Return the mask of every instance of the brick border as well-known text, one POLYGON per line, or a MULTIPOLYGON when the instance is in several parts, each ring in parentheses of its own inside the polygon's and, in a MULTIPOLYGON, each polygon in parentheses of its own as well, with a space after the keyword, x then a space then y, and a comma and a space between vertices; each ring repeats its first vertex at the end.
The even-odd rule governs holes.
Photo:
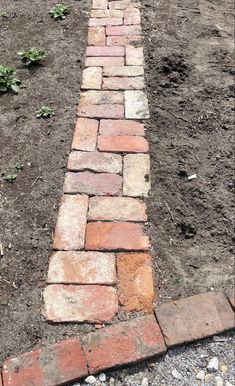
POLYGON ((151 314, 109 326, 87 334, 81 338, 76 337, 58 342, 5 361, 3 365, 2 376, 3 381, 2 386, 58 386, 82 379, 90 374, 94 374, 117 367, 135 363, 164 354, 169 349, 174 346, 181 345, 188 342, 193 342, 234 328, 234 312, 228 299, 222 293, 210 292, 159 305, 155 309, 155 314, 151 314))

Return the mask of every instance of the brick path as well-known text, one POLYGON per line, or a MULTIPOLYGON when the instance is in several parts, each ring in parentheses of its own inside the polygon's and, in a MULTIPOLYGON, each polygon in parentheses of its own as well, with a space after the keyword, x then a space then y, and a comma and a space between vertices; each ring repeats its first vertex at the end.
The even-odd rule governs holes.
POLYGON ((43 314, 49 322, 111 322, 120 306, 127 311, 153 311, 154 296, 151 257, 148 252, 150 241, 143 228, 147 221, 145 198, 147 197, 150 187, 150 162, 148 153, 149 147, 145 135, 144 120, 149 117, 147 98, 144 89, 144 60, 141 33, 139 2, 94 0, 89 21, 88 36, 88 44, 82 80, 82 91, 77 111, 77 119, 71 152, 69 156, 64 186, 64 194, 61 200, 54 237, 53 254, 50 260, 47 287, 44 292, 44 303, 43 314))

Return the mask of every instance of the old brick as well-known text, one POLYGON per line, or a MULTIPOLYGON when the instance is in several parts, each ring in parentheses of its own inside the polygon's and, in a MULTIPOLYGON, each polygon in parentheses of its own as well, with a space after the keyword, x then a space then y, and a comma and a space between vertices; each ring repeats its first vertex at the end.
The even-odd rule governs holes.
POLYGON ((105 26, 112 25, 110 26, 122 25, 123 23, 122 18, 111 17, 108 17, 104 18, 90 18, 88 23, 90 27, 93 26, 105 26))
POLYGON ((120 66, 124 65, 124 57, 87 57, 85 62, 85 66, 88 67, 94 67, 99 66, 97 67, 108 66, 120 66))
POLYGON ((62 252, 60 251, 55 253, 51 256, 47 281, 49 283, 72 284, 103 284, 108 285, 115 284, 116 278, 115 255, 110 253, 92 252, 62 252))
POLYGON ((114 91, 102 91, 90 90, 82 93, 81 96, 79 103, 80 105, 85 104, 122 104, 124 101, 124 95, 122 92, 114 91))
POLYGON ((122 169, 122 158, 120 155, 108 153, 92 152, 83 152, 75 151, 71 152, 69 156, 67 168, 72 171, 81 171, 88 170, 97 172, 102 173, 121 173, 122 169))
POLYGON ((124 24, 127 25, 134 25, 139 24, 141 23, 140 12, 138 8, 128 8, 124 10, 124 24))
POLYGON ((98 128, 99 124, 99 122, 93 119, 89 119, 79 118, 77 121, 74 134, 72 145, 72 149, 88 151, 94 151, 96 147, 97 135, 98 128))
POLYGON ((142 66, 144 63, 144 59, 143 48, 141 47, 135 47, 131 45, 126 45, 126 64, 129 65, 142 66))
POLYGON ((125 25, 127 26, 107 26, 106 29, 106 33, 108 36, 133 35, 140 35, 142 34, 141 27, 138 25, 129 26, 125 25))
POLYGON ((141 35, 123 35, 121 36, 108 36, 107 39, 107 46, 113 46, 117 45, 120 46, 125 46, 126 44, 130 44, 139 43, 142 39, 141 35))
POLYGON ((68 250, 81 249, 84 247, 84 243, 86 223, 87 212, 88 206, 88 197, 79 195, 64 195, 61 200, 55 231, 54 239, 53 248, 57 250, 68 250))
POLYGON ((146 96, 145 92, 139 90, 137 91, 130 90, 126 91, 125 92, 125 117, 128 119, 145 119, 149 118, 149 113, 147 96, 146 96))
POLYGON ((41 349, 32 351, 15 358, 12 358, 4 362, 3 367, 3 380, 5 386, 50 386, 61 385, 65 383, 75 381, 80 378, 86 376, 88 372, 79 338, 71 338, 73 339, 63 340, 54 344, 45 346, 41 349))
POLYGON ((55 322, 87 322, 91 323, 110 322, 118 310, 118 300, 115 288, 107 286, 93 285, 66 285, 54 284, 46 287, 43 294, 44 300, 43 315, 48 321, 55 322))
POLYGON ((230 303, 233 310, 235 310, 235 298, 231 297, 228 298, 228 299, 230 303))
POLYGON ((140 8, 141 6, 140 0, 135 2, 129 0, 125 1, 126 0, 122 1, 113 1, 109 2, 109 8, 112 9, 120 9, 124 10, 124 9, 132 7, 133 8, 140 8))
POLYGON ((86 244, 85 249, 88 250, 144 250, 148 249, 149 245, 149 238, 144 235, 142 227, 140 224, 130 223, 126 222, 112 223, 94 222, 96 223, 90 223, 87 225, 86 238, 86 244))
POLYGON ((105 90, 133 90, 142 89, 145 87, 144 82, 144 78, 142 77, 109 77, 107 78, 103 78, 103 83, 102 88, 105 90))
POLYGON ((123 194, 126 196, 139 197, 144 196, 142 197, 147 197, 150 189, 149 172, 150 174, 150 160, 149 155, 145 154, 129 154, 124 157, 123 187, 123 194))
POLYGON ((145 135, 145 131, 144 124, 137 122, 129 120, 112 120, 106 119, 108 120, 101 120, 100 122, 100 126, 99 133, 105 135, 138 135, 143 136, 145 135))
POLYGON ((123 12, 122 10, 108 9, 106 10, 91 10, 91 18, 108 18, 112 17, 119 18, 123 18, 123 12))
POLYGON ((79 105, 77 111, 77 115, 81 117, 100 118, 123 118, 124 116, 124 109, 123 105, 117 104, 101 104, 103 105, 88 104, 84 105, 84 104, 79 105))
POLYGON ((90 373, 97 373, 103 370, 121 365, 138 362, 166 352, 166 347, 159 327, 156 321, 152 315, 135 318, 126 322, 119 323, 115 325, 107 327, 95 332, 90 333, 83 338, 84 349, 90 373))
POLYGON ((93 0, 92 7, 94 9, 107 9, 108 5, 108 0, 93 0))
POLYGON ((98 148, 101 152, 102 151, 123 152, 142 153, 148 152, 149 148, 148 142, 147 141, 144 137, 134 136, 129 136, 125 135, 121 136, 108 136, 102 135, 98 137, 98 148))
POLYGON ((121 303, 124 307, 126 312, 135 311, 140 311, 142 310, 148 312, 152 311, 154 299, 153 277, 151 265, 151 256, 146 253, 138 253, 134 254, 126 253, 124 254, 119 254, 118 257, 117 262, 119 289, 119 299, 121 303))
POLYGON ((105 46, 106 42, 105 28, 103 27, 89 27, 88 30, 88 45, 91 46, 105 46))
POLYGON ((127 197, 94 197, 89 200, 89 206, 88 219, 91 220, 122 221, 147 221, 146 208, 146 204, 139 200, 133 198, 127 197))
POLYGON ((104 67, 103 70, 103 75, 105 76, 116 77, 114 76, 121 77, 134 77, 139 76, 144 74, 144 70, 143 66, 112 66, 110 67, 104 67))
POLYGON ((210 292, 189 297, 160 305, 155 308, 155 312, 166 342, 167 346, 170 347, 193 341, 211 336, 233 328, 234 328, 234 314, 226 298, 222 293, 210 292))
POLYGON ((111 196, 116 195, 120 192, 122 185, 122 177, 116 174, 100 173, 82 172, 74 173, 70 172, 66 174, 64 188, 65 193, 84 193, 90 195, 109 195, 111 196))
POLYGON ((102 56, 107 57, 112 56, 110 57, 120 56, 124 56, 124 47, 115 46, 113 47, 106 47, 90 46, 89 48, 88 46, 86 52, 87 56, 91 56, 102 57, 102 56))
POLYGON ((101 89, 102 81, 102 69, 99 67, 90 67, 83 70, 82 81, 81 89, 90 89, 94 90, 97 89, 101 89))

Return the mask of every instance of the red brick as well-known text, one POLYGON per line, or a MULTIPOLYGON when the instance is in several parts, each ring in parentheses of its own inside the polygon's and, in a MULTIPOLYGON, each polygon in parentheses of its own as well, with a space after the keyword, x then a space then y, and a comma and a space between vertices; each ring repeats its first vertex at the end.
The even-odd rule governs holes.
POLYGON ((82 171, 86 170, 93 171, 101 173, 121 173, 122 169, 122 158, 120 155, 108 153, 92 152, 83 152, 75 151, 71 152, 69 156, 67 168, 72 171, 82 171))
POLYGON ((100 105, 90 104, 79 104, 77 111, 77 115, 80 117, 99 118, 123 118, 124 116, 124 106, 119 104, 104 104, 100 105))
POLYGON ((97 134, 99 123, 98 121, 91 119, 78 118, 77 121, 74 134, 72 145, 72 149, 88 151, 94 151, 96 147, 97 135, 97 134))
POLYGON ((91 10, 91 18, 104 18, 108 17, 123 18, 123 11, 121 10, 117 10, 107 9, 105 10, 91 10))
POLYGON ((90 223, 87 225, 86 238, 86 242, 85 249, 88 250, 144 250, 148 249, 149 245, 149 240, 148 236, 145 236, 143 232, 142 226, 139 224, 124 222, 114 223, 110 223, 96 222, 94 223, 90 223))
POLYGON ((119 298, 120 302, 124 307, 126 312, 135 311, 142 311, 151 312, 153 308, 154 298, 153 277, 151 265, 152 260, 150 255, 146 253, 126 253, 124 254, 119 254, 117 259, 117 263, 119 288, 119 298))
POLYGON ((82 93, 80 99, 79 104, 96 104, 94 105, 101 104, 122 104, 124 101, 124 93, 120 91, 105 91, 89 90, 87 91, 82 93))
POLYGON ((5 386, 50 386, 61 385, 65 383, 74 381, 89 374, 88 373, 79 338, 73 338, 50 345, 45 346, 41 349, 32 351, 16 358, 12 358, 6 361, 3 365, 3 380, 5 386))
POLYGON ((0 386, 3 386, 2 379, 2 374, 0 372, 0 386))
POLYGON ((122 25, 123 23, 122 18, 108 17, 106 18, 90 18, 89 21, 89 26, 99 26, 118 25, 122 25))
POLYGON ((235 298, 229 297, 229 299, 228 299, 234 311, 235 309, 235 298))
POLYGON ((231 308, 227 299, 222 293, 211 292, 193 296, 175 301, 159 305, 155 308, 155 312, 166 342, 167 346, 170 347, 197 340, 211 336, 233 328, 234 328, 234 313, 231 308))
POLYGON ((103 74, 104 76, 108 76, 115 77, 115 76, 122 77, 124 76, 129 77, 134 77, 139 76, 144 74, 144 70, 143 66, 115 66, 111 67, 104 67, 103 70, 103 74))
POLYGON ((110 120, 106 119, 108 120, 101 120, 100 122, 100 126, 99 133, 105 135, 138 135, 143 136, 145 135, 145 131, 144 124, 137 122, 129 120, 110 120))
POLYGON ((47 283, 74 284, 101 284, 110 285, 116 283, 116 278, 115 255, 110 253, 92 252, 62 252, 60 251, 55 253, 51 256, 47 281, 47 283))
POLYGON ((89 27, 88 30, 88 45, 91 46, 105 46, 106 42, 105 28, 103 27, 89 27))
POLYGON ((46 287, 44 291, 44 302, 43 315, 48 321, 55 322, 82 322, 97 323, 110 322, 118 310, 118 301, 116 291, 113 287, 96 285, 66 285, 54 284, 46 287))
POLYGON ((141 47, 135 47, 131 45, 126 45, 126 64, 129 65, 142 66, 144 63, 144 59, 143 48, 141 47))
POLYGON ((98 149, 101 151, 123 152, 140 153, 140 152, 144 153, 148 152, 149 148, 148 142, 147 141, 144 137, 134 136, 108 136, 102 135, 98 137, 98 149))
POLYGON ((106 33, 108 36, 113 35, 115 36, 120 35, 141 35, 141 27, 137 25, 133 25, 135 26, 107 26, 106 29, 106 33))
POLYGON ((123 1, 113 1, 109 2, 109 8, 112 9, 124 9, 132 7, 133 8, 140 8, 141 6, 141 5, 140 1, 133 2, 132 0, 131 1, 129 0, 125 1, 121 0, 123 1))
POLYGON ((87 57, 85 62, 85 66, 87 67, 106 66, 120 66, 124 65, 124 57, 87 57))
POLYGON ((120 192, 122 185, 122 177, 116 174, 100 173, 83 172, 73 173, 66 173, 64 188, 65 193, 84 193, 90 195, 109 195, 111 196, 116 195, 120 192))
POLYGON ((135 8, 128 8, 124 10, 124 24, 127 25, 133 25, 140 24, 141 22, 140 13, 139 9, 135 8))
POLYGON ((91 333, 87 335, 83 338, 83 346, 90 373, 97 373, 106 369, 122 365, 138 362, 166 352, 166 348, 164 342, 160 329, 156 321, 152 315, 139 317, 129 321, 116 324, 91 333))
POLYGON ((89 206, 88 219, 90 220, 127 221, 147 221, 146 208, 146 204, 140 200, 129 197, 94 197, 89 199, 89 206))
POLYGON ((88 46, 86 52, 87 56, 91 56, 102 57, 102 56, 107 57, 112 56, 110 57, 120 56, 124 56, 124 47, 114 46, 116 47, 111 47, 93 46, 95 47, 91 46, 89 48, 88 46))
POLYGON ((57 250, 67 250, 82 249, 84 246, 84 239, 85 235, 86 221, 88 205, 88 197, 83 195, 64 195, 61 200, 60 208, 59 209, 55 231, 54 239, 53 248, 57 250))
POLYGON ((121 35, 123 36, 108 36, 107 39, 107 46, 113 46, 117 45, 120 46, 124 46, 127 44, 132 44, 137 43, 142 40, 142 39, 141 35, 129 35, 131 36, 125 35, 121 35))
POLYGON ((144 84, 144 78, 142 77, 109 77, 107 78, 103 78, 103 83, 102 88, 105 90, 131 90, 142 89, 145 87, 144 84))
POLYGON ((93 0, 92 7, 94 9, 107 9, 108 5, 108 1, 106 0, 93 0))

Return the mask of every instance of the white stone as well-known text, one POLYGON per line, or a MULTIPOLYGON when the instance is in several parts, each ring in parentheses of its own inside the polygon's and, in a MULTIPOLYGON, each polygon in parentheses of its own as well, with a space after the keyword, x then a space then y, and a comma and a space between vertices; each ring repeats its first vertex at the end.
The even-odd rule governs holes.
POLYGON ((215 377, 216 386, 223 386, 223 380, 220 376, 216 376, 218 377, 215 377))
POLYGON ((207 370, 212 373, 213 372, 217 372, 219 367, 219 362, 217 357, 212 357, 214 358, 211 358, 207 366, 207 370))
POLYGON ((92 385, 96 383, 96 378, 95 377, 91 375, 92 376, 88 376, 85 380, 85 381, 87 384, 91 384, 92 385))
POLYGON ((148 102, 147 97, 144 91, 139 91, 127 90, 129 91, 125 91, 125 117, 128 119, 145 119, 149 118, 149 113, 148 102))
POLYGON ((234 386, 228 381, 226 381, 226 386, 234 386))
POLYGON ((143 378, 141 385, 142 386, 149 386, 149 382, 147 378, 143 378))
POLYGON ((200 380, 204 380, 205 378, 205 372, 202 370, 201 370, 197 373, 196 378, 200 380))
POLYGON ((125 196, 138 197, 147 197, 150 189, 150 158, 148 154, 129 154, 124 157, 123 187, 123 193, 125 196))
POLYGON ((115 379, 111 377, 109 381, 109 386, 115 386, 115 379))
POLYGON ((106 380, 106 374, 105 373, 101 373, 99 376, 99 380, 102 382, 105 382, 106 380))
POLYGON ((182 376, 175 368, 172 372, 172 375, 175 379, 182 380, 182 376))

